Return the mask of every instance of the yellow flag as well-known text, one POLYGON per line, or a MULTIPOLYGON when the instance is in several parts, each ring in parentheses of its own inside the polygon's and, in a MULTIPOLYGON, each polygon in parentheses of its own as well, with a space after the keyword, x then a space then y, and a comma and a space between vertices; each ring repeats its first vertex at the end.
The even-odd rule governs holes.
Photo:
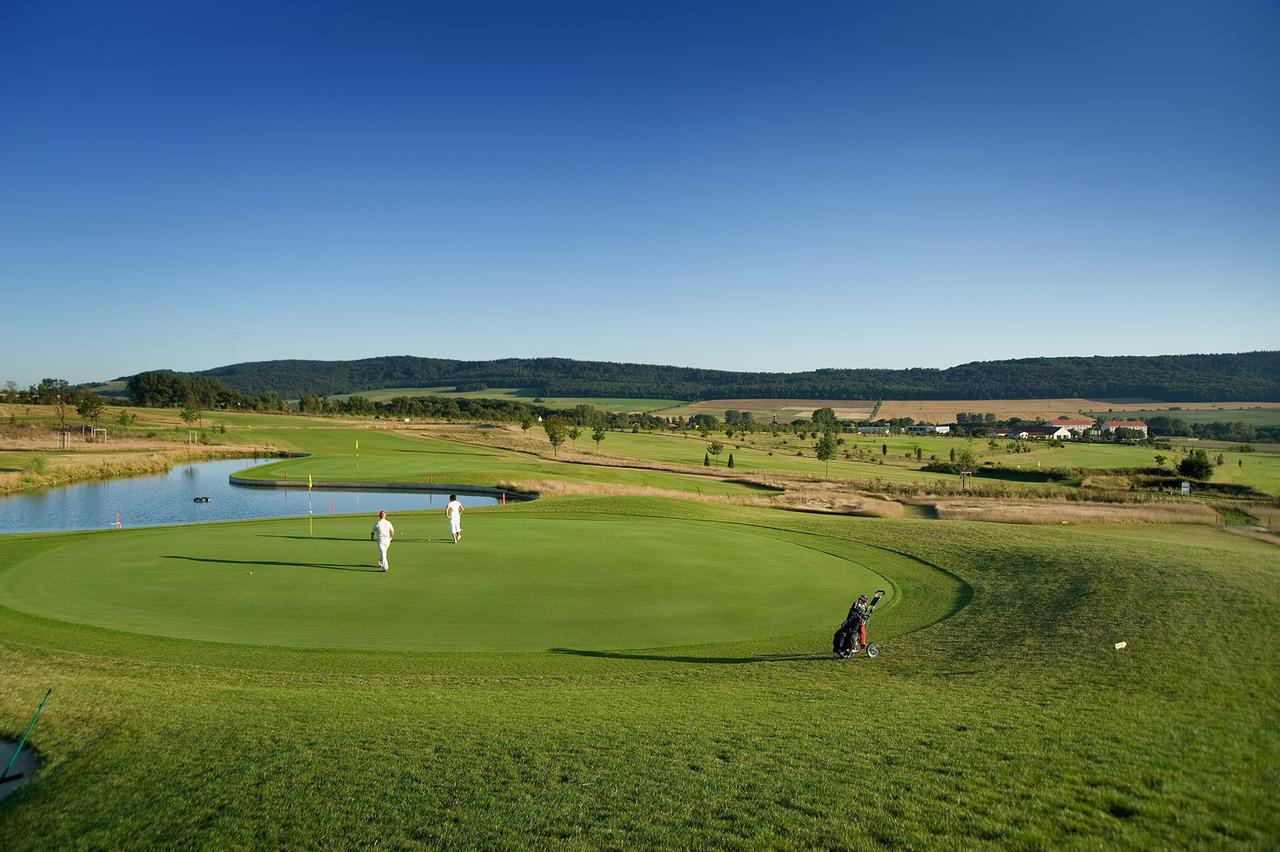
POLYGON ((308 485, 309 491, 312 487, 312 475, 308 473, 308 485))
POLYGON ((355 442, 355 449, 358 450, 359 448, 359 443, 357 439, 355 442))

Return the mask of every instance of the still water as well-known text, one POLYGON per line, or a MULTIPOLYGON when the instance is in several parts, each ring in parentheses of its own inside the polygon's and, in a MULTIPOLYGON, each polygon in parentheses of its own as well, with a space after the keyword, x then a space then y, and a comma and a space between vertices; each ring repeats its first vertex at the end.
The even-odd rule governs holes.
MULTIPOLYGON (((357 490, 330 490, 298 488, 271 488, 231 485, 230 474, 263 463, 249 458, 185 464, 161 475, 88 482, 0 498, 0 533, 105 529, 115 525, 118 513, 122 528, 264 518, 351 513, 437 509, 442 511, 449 495, 440 493, 357 490), (210 497, 207 503, 194 503, 195 497, 210 497)), ((459 495, 466 506, 492 505, 499 501, 493 495, 459 495)))

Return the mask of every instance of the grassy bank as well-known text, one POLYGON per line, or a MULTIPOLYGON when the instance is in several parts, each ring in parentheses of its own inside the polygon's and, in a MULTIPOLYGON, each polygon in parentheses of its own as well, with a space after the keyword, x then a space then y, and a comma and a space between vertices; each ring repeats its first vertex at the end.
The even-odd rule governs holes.
MULTIPOLYGON (((537 651, 470 652, 288 647, 173 638, 77 623, 71 612, 35 614, 0 607, 0 732, 17 733, 46 687, 55 693, 33 741, 47 763, 36 783, 0 806, 0 835, 6 848, 189 846, 529 846, 981 845, 1266 846, 1280 829, 1270 795, 1280 754, 1279 652, 1274 548, 1209 528, 1059 528, 820 517, 678 501, 568 499, 495 511, 490 522, 654 519, 724 525, 823 550, 859 549, 857 560, 885 578, 896 600, 871 626, 886 648, 880 660, 833 661, 828 641, 844 605, 805 624, 757 612, 750 636, 686 645, 626 647, 625 627, 537 651)), ((114 533, 9 537, 0 541, 0 583, 32 582, 32 561, 67 559, 114 533)), ((231 539, 215 558, 240 559, 287 579, 286 594, 349 597, 319 588, 339 572, 271 565, 285 560, 227 524, 231 539)), ((735 546, 716 580, 725 606, 744 596, 751 575, 779 556, 735 546)), ((627 549, 596 543, 589 558, 571 560, 563 574, 592 595, 627 549)), ((446 595, 462 575, 425 556, 394 568, 421 572, 418 599, 446 595)), ((508 607, 477 606, 453 634, 490 638, 518 624, 508 607)), ((189 549, 168 530, 145 530, 119 542, 161 556, 189 549)), ((479 584, 502 560, 477 559, 466 582, 479 584)), ((645 594, 680 596, 668 577, 645 594)), ((609 608, 627 617, 633 595, 625 594, 609 608)), ((296 521, 261 525, 294 536, 296 521)), ((870 585, 851 571, 848 596, 870 585)), ((352 575, 345 580, 381 582, 391 575, 352 575)), ((349 532, 335 528, 333 547, 344 547, 349 532)), ((369 548, 361 528, 350 546, 369 548)))

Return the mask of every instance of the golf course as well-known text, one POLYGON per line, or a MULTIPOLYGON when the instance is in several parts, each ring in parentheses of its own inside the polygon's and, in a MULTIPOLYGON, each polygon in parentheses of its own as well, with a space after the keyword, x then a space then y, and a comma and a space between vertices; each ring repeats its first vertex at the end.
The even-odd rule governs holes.
POLYGON ((411 433, 327 428, 298 419, 227 415, 231 437, 264 436, 311 455, 249 469, 244 476, 305 481, 307 474, 368 482, 442 480, 489 484, 514 476, 624 488, 642 475, 702 497, 543 494, 540 500, 467 510, 462 543, 453 545, 440 511, 395 512, 389 572, 378 571, 368 515, 241 521, 180 526, 0 536, 0 735, 17 739, 46 688, 54 691, 29 744, 40 761, 35 780, 0 801, 0 838, 5 849, 311 846, 697 846, 1042 845, 1269 846, 1280 829, 1271 801, 1280 751, 1280 617, 1275 544, 1212 527, 1184 525, 1034 526, 804 514, 735 503, 749 483, 606 465, 573 464, 411 433), (887 590, 868 629, 882 656, 833 657, 830 636, 857 594, 887 590))

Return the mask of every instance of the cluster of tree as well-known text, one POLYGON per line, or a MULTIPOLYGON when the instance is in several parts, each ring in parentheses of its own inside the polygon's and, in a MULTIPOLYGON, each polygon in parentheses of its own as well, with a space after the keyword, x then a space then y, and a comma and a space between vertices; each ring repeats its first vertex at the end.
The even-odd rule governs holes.
POLYGON ((1280 400, 1280 350, 1239 354, 1038 358, 969 363, 945 369, 824 369, 794 373, 732 372, 697 368, 550 358, 467 361, 399 356, 333 362, 296 360, 241 363, 200 372, 250 396, 272 391, 285 398, 300 398, 308 394, 331 395, 402 386, 511 387, 534 389, 541 396, 602 396, 689 399, 788 397, 858 399, 977 399, 1071 397, 1138 397, 1174 401, 1280 400))
POLYGON ((95 392, 84 387, 72 386, 63 378, 43 378, 41 382, 21 391, 11 379, 0 392, 0 401, 9 403, 52 406, 60 428, 66 430, 68 417, 73 412, 87 422, 98 423, 106 408, 107 400, 95 392))
POLYGON ((237 409, 260 411, 278 411, 284 406, 275 392, 270 391, 254 396, 229 388, 217 380, 205 376, 184 374, 166 370, 145 372, 129 377, 126 384, 129 399, 132 404, 143 407, 179 407, 201 409, 237 409))
POLYGON ((1231 441, 1245 443, 1257 441, 1264 442, 1280 442, 1280 426, 1256 426, 1241 421, 1223 422, 1190 423, 1182 418, 1165 416, 1153 416, 1146 421, 1151 434, 1168 437, 1194 437, 1207 440, 1231 441))

